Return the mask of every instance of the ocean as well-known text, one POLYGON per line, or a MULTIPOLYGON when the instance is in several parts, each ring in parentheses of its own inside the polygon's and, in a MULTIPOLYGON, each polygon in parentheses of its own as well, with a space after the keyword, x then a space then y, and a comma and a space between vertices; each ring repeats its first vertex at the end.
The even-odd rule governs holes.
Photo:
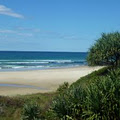
POLYGON ((9 51, 0 51, 0 71, 8 71, 31 70, 47 69, 51 68, 74 67, 83 65, 87 65, 86 59, 87 53, 88 52, 27 52, 9 51))

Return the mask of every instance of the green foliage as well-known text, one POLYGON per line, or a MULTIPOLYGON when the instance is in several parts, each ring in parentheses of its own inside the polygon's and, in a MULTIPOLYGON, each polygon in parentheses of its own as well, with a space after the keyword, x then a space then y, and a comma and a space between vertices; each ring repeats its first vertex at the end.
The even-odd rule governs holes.
POLYGON ((66 91, 69 87, 69 83, 68 82, 64 82, 62 85, 61 84, 57 90, 57 92, 62 92, 66 91))
POLYGON ((87 59, 89 65, 114 65, 118 66, 120 63, 120 34, 119 32, 115 32, 113 33, 109 33, 107 34, 103 33, 101 37, 101 38, 98 39, 94 45, 90 48, 87 59))
POLYGON ((86 99, 84 104, 85 108, 84 112, 83 113, 83 118, 87 119, 88 118, 94 120, 94 119, 101 120, 119 120, 120 118, 120 95, 120 70, 116 71, 116 72, 114 71, 110 72, 110 75, 106 77, 102 77, 93 83, 88 86, 86 99))
POLYGON ((10 97, 0 96, 0 103, 4 105, 4 106, 11 107, 11 106, 18 107, 22 107, 23 103, 24 105, 24 100, 20 98, 14 97, 15 98, 10 97))
MULTIPOLYGON (((57 95, 54 93, 39 93, 37 94, 25 95, 10 97, 4 96, 0 96, 0 120, 20 120, 21 118, 21 112, 23 108, 24 104, 30 103, 32 101, 35 103, 39 104, 42 111, 41 112, 43 113, 41 113, 43 117, 45 116, 47 118, 46 110, 47 112, 49 108, 52 101, 52 98, 57 95)), ((49 119, 52 120, 54 119, 49 119)), ((50 114, 49 115, 50 117, 50 114)))
POLYGON ((85 96, 85 92, 80 85, 79 87, 75 88, 77 87, 73 87, 65 92, 58 95, 53 101, 52 108, 51 106, 52 111, 54 111, 59 118, 65 120, 63 119, 67 120, 66 119, 70 120, 74 119, 72 120, 79 120, 79 118, 82 114, 81 115, 82 111, 82 107, 81 105, 83 101, 85 96), (79 104, 78 102, 79 100, 79 104))
POLYGON ((41 118, 41 111, 40 106, 36 103, 27 103, 29 104, 25 104, 23 108, 22 115, 22 120, 37 120, 41 118))
POLYGON ((65 120, 65 119, 70 120, 93 120, 119 120, 120 118, 120 69, 116 69, 118 70, 113 70, 108 72, 105 76, 101 76, 97 77, 89 84, 86 84, 86 87, 85 87, 80 84, 76 85, 77 84, 72 85, 66 92, 59 94, 54 100, 51 109, 59 118, 65 120))

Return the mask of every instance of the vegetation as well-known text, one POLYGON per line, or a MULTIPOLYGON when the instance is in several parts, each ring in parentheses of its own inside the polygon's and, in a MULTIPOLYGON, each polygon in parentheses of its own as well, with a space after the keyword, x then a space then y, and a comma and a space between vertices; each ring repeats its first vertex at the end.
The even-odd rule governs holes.
POLYGON ((115 32, 113 33, 109 33, 107 34, 103 33, 101 37, 101 38, 98 39, 94 45, 90 48, 87 59, 89 65, 113 65, 118 66, 120 63, 120 34, 119 32, 115 32))
POLYGON ((64 82, 62 85, 61 84, 57 90, 57 92, 60 92, 61 93, 65 91, 69 88, 69 83, 68 82, 64 82))
POLYGON ((118 69, 114 71, 110 71, 107 75, 96 78, 93 75, 94 80, 88 85, 89 84, 84 85, 84 87, 79 84, 72 85, 64 94, 62 93, 57 96, 54 100, 51 108, 59 118, 59 119, 78 120, 87 120, 85 119, 92 120, 119 120, 120 118, 120 96, 120 69, 118 69))
POLYGON ((21 117, 23 117, 24 109, 25 105, 32 104, 33 104, 34 107, 34 103, 36 106, 36 104, 40 106, 40 111, 41 109, 40 115, 42 116, 46 116, 46 112, 49 108, 52 102, 52 98, 57 95, 54 93, 43 93, 45 94, 40 93, 39 94, 25 95, 12 97, 2 96, 0 98, 0 120, 21 120, 21 117))
POLYGON ((35 120, 42 119, 43 118, 41 114, 41 110, 40 106, 36 103, 28 103, 24 105, 22 113, 22 120, 35 120))

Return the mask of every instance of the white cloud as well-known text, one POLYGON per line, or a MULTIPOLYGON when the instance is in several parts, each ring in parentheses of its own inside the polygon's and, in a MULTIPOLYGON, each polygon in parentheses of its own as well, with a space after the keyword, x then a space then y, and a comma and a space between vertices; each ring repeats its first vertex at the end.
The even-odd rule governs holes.
POLYGON ((21 36, 25 36, 30 37, 34 35, 31 33, 21 33, 17 31, 7 29, 3 30, 0 29, 0 33, 7 34, 15 34, 21 36))
POLYGON ((11 30, 0 30, 0 33, 15 33, 15 31, 11 30))
POLYGON ((18 18, 24 18, 24 16, 20 14, 16 13, 12 10, 11 9, 6 7, 7 6, 1 5, 0 6, 0 14, 6 15, 18 18))
POLYGON ((20 30, 29 31, 36 32, 40 32, 40 29, 35 28, 31 28, 21 27, 19 26, 14 29, 20 30))

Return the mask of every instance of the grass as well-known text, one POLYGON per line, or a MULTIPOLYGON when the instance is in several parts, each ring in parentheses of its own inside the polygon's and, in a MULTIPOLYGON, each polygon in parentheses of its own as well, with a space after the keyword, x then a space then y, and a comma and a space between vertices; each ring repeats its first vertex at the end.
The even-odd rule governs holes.
POLYGON ((37 93, 39 94, 24 95, 12 97, 7 97, 1 96, 0 99, 0 120, 20 120, 21 118, 21 112, 23 108, 24 104, 31 102, 35 102, 37 103, 41 106, 42 112, 44 115, 45 113, 49 108, 50 105, 52 101, 52 98, 57 94, 53 93, 37 93))

